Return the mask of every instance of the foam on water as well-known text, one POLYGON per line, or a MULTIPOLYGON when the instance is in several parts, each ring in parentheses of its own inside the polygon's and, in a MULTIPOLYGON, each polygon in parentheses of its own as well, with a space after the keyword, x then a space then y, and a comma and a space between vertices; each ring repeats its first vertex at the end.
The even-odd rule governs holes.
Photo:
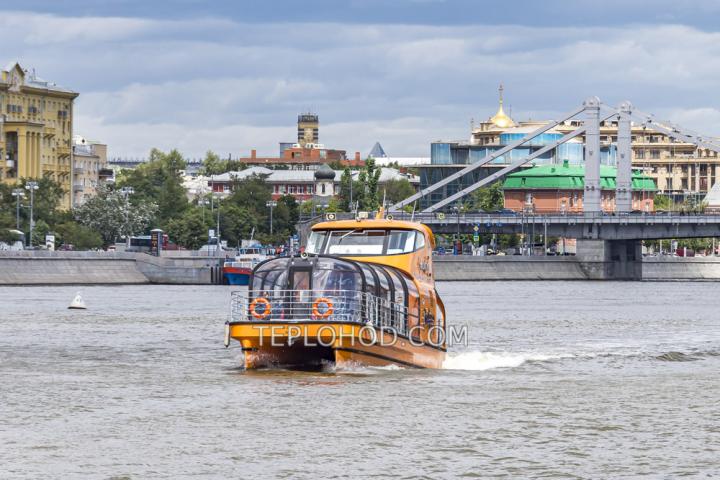
POLYGON ((572 355, 566 354, 560 354, 548 355, 533 353, 490 352, 474 351, 468 351, 466 352, 449 354, 443 364, 443 369, 454 370, 474 370, 479 371, 500 368, 515 368, 527 362, 542 361, 572 357, 572 355))

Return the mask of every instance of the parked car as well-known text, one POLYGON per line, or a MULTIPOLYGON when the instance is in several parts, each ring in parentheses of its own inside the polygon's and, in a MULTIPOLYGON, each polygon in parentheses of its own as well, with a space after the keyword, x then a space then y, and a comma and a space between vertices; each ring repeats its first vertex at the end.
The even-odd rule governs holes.
POLYGON ((514 216, 518 214, 515 210, 504 208, 493 212, 490 212, 495 215, 503 215, 510 216, 510 215, 514 216))

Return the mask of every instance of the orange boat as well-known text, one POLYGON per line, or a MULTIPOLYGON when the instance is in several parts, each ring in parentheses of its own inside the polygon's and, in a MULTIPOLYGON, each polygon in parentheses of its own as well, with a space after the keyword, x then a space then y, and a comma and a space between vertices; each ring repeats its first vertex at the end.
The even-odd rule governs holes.
POLYGON ((379 217, 372 219, 361 212, 355 220, 328 221, 314 225, 304 253, 300 256, 275 258, 261 263, 254 268, 247 291, 232 292, 231 318, 226 327, 225 346, 233 339, 241 343, 245 368, 289 367, 312 369, 331 364, 341 367, 360 365, 382 366, 391 365, 425 368, 441 368, 446 354, 445 308, 436 290, 433 277, 432 252, 435 243, 432 231, 424 224, 379 217))

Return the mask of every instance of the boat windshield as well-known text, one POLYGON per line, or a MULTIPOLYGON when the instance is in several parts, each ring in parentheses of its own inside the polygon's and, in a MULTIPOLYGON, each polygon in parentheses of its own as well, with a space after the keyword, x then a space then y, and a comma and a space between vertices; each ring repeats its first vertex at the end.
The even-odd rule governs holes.
POLYGON ((416 242, 416 236, 423 235, 413 230, 386 230, 356 229, 354 230, 343 230, 315 231, 311 232, 306 249, 307 253, 316 254, 343 255, 388 255, 409 253, 414 251, 417 246, 424 246, 424 239, 416 242))

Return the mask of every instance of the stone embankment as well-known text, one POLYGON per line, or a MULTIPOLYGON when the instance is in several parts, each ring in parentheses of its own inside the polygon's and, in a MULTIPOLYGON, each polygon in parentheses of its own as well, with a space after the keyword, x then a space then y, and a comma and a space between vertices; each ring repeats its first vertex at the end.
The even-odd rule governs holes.
POLYGON ((155 257, 144 253, 116 252, 60 252, 38 251, 0 251, 0 285, 65 284, 137 284, 150 283, 173 284, 210 284, 215 273, 222 261, 216 257, 182 256, 155 257))
MULTIPOLYGON (((597 272, 608 271, 606 267, 613 263, 599 260, 587 260, 572 256, 538 256, 534 257, 504 256, 473 257, 469 256, 439 256, 434 259, 435 276, 438 281, 516 280, 584 280, 599 279, 614 280, 611 276, 599 277, 597 272)), ((644 257, 640 263, 640 279, 651 281, 720 280, 720 257, 702 257, 686 258, 666 256, 644 257)))
MULTIPOLYGON (((210 284, 218 282, 222 258, 198 255, 194 252, 168 252, 167 256, 157 257, 142 253, 116 252, 90 252, 0 251, 0 285, 91 284, 210 284)), ((597 272, 612 272, 616 265, 602 257, 549 257, 493 256, 481 257, 448 255, 434 258, 436 280, 441 281, 525 280, 564 280, 617 279, 611 275, 605 275, 597 272)), ((706 280, 720 280, 720 257, 706 257, 684 258, 660 256, 643 258, 635 270, 642 280, 659 281, 706 280)))

